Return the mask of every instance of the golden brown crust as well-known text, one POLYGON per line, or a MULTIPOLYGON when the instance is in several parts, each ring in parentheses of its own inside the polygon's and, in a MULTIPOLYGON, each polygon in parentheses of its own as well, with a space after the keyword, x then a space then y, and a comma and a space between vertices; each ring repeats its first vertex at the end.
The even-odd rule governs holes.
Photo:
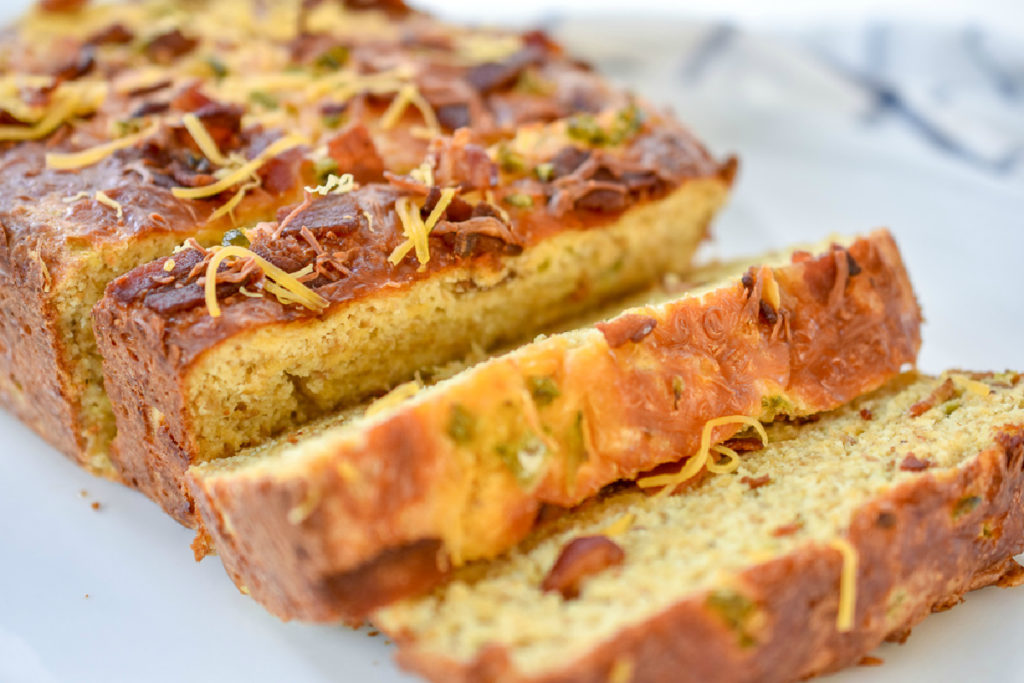
POLYGON ((1009 425, 969 463, 944 480, 924 475, 901 484, 857 510, 848 537, 866 571, 858 573, 854 629, 841 634, 835 627, 841 556, 828 546, 812 546, 745 571, 742 580, 765 620, 756 642, 744 647, 716 613, 709 609, 703 595, 683 600, 657 616, 625 630, 584 657, 540 676, 525 676, 511 667, 508 655, 499 647, 489 647, 471 662, 456 662, 418 652, 409 634, 393 634, 399 646, 398 662, 432 680, 519 683, 547 681, 589 681, 605 683, 619 662, 628 662, 634 683, 661 681, 715 683, 794 681, 853 665, 885 639, 903 641, 912 627, 930 613, 955 605, 967 591, 1016 579, 1021 570, 1012 557, 1024 549, 1024 425, 1009 425), (896 588, 906 594, 902 617, 895 623, 889 614, 889 597, 896 588), (980 503, 968 513, 957 518, 949 513, 967 494, 980 496, 980 503), (1000 529, 997 539, 978 533, 983 521, 1000 529))
MULTIPOLYGON (((830 409, 879 386, 917 356, 920 314, 893 240, 884 230, 822 255, 773 269, 754 269, 740 282, 642 312, 657 321, 653 329, 612 349, 605 340, 616 321, 574 345, 556 336, 473 369, 472 380, 454 385, 363 429, 359 437, 325 442, 302 466, 280 473, 218 474, 218 468, 192 470, 189 482, 205 527, 232 578, 279 617, 313 620, 363 617, 339 592, 348 572, 364 572, 380 552, 428 539, 445 539, 440 564, 492 556, 523 538, 533 526, 543 504, 574 506, 617 479, 627 478, 696 450, 704 423, 717 416, 807 415, 830 409), (503 443, 527 444, 533 420, 550 438, 544 470, 535 476, 503 455, 503 443), (774 322, 767 321, 760 301, 771 282, 779 283, 774 322), (552 382, 548 396, 530 395, 530 377, 552 382), (780 396, 783 403, 762 402, 780 396)), ((364 603, 385 604, 409 593, 362 584, 364 603)), ((739 425, 717 428, 715 441, 728 439, 739 425)), ((622 323, 636 329, 636 315, 625 315, 622 323)))

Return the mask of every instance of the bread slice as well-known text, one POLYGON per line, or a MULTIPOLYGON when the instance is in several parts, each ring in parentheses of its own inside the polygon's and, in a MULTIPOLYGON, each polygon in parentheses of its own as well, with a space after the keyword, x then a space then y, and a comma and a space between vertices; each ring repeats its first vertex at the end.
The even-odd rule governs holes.
MULTIPOLYGON (((83 98, 102 92, 105 98, 90 118, 75 125, 65 124, 41 140, 19 141, 29 126, 0 123, 0 335, 0 403, 61 452, 97 474, 117 478, 107 455, 115 430, 113 415, 102 385, 102 370, 89 311, 113 277, 170 251, 188 237, 215 242, 232 226, 228 216, 219 217, 210 202, 178 199, 154 159, 175 146, 183 155, 187 151, 175 142, 175 129, 154 122, 146 147, 131 134, 113 141, 124 146, 94 163, 66 170, 49 159, 100 149, 111 141, 109 130, 119 122, 143 125, 128 115, 144 105, 148 97, 133 89, 130 73, 116 73, 107 82, 99 75, 59 84, 51 91, 41 90, 34 97, 47 103, 40 111, 51 115, 71 101, 83 107, 83 98)), ((301 173, 301 158, 291 152, 255 174, 262 187, 255 187, 235 208, 235 219, 254 221, 273 216, 277 205, 296 201, 309 178, 301 173), (265 183, 268 168, 277 168, 277 184, 265 183)), ((252 154, 274 136, 258 125, 232 134, 236 153, 252 154)), ((41 46, 19 42, 25 35, 11 31, 0 36, 0 48, 14 62, 41 46)), ((83 43, 68 40, 47 55, 56 63, 71 58, 83 43)), ((51 78, 9 72, 0 78, 0 90, 21 80, 47 83, 51 78)), ((164 95, 185 89, 186 74, 169 73, 161 88, 164 95)), ((0 122, 14 104, 0 94, 0 122)))
MULTIPOLYGON (((205 530, 235 582, 279 617, 313 620, 358 619, 374 607, 425 590, 442 579, 448 568, 503 552, 530 532, 544 506, 573 507, 615 480, 628 478, 698 449, 706 422, 728 416, 771 421, 776 415, 805 416, 833 408, 878 386, 914 361, 919 344, 919 310, 896 247, 889 233, 880 231, 860 239, 775 256, 762 266, 733 265, 729 277, 686 294, 651 293, 653 299, 597 324, 547 337, 471 368, 403 402, 408 385, 358 417, 349 415, 232 458, 191 468, 188 480, 205 530)), ((738 418, 712 431, 715 444, 729 438, 744 426, 738 418)))
POLYGON ((621 487, 553 522, 504 558, 467 567, 435 594, 379 611, 373 621, 396 639, 401 664, 435 681, 729 681, 793 681, 854 664, 886 638, 902 641, 927 613, 956 605, 964 592, 991 584, 1014 585, 1023 577, 1012 556, 1024 550, 1024 388, 1017 373, 948 373, 936 378, 906 374, 874 393, 808 424, 777 423, 768 427, 769 446, 744 455, 735 473, 709 476, 683 495, 655 496, 630 486, 621 487))
MULTIPOLYGON (((635 286, 668 262, 681 269, 728 188, 734 164, 719 164, 678 124, 610 85, 538 31, 521 34, 454 27, 408 9, 399 1, 322 2, 243 0, 169 4, 161 0, 114 3, 40 3, 0 36, 0 298, 0 401, 59 449, 94 471, 159 491, 133 443, 149 437, 130 416, 179 415, 152 395, 124 409, 123 459, 107 458, 115 432, 90 312, 111 278, 170 253, 189 238, 205 246, 246 241, 234 228, 247 229, 303 199, 302 187, 317 187, 318 208, 346 203, 339 193, 356 186, 378 246, 394 249, 406 238, 392 216, 399 195, 425 205, 434 179, 439 193, 459 182, 462 202, 476 189, 472 220, 457 223, 447 210, 430 241, 449 240, 467 254, 472 275, 449 285, 486 288, 509 270, 484 268, 478 261, 519 248, 518 236, 551 237, 567 230, 587 230, 556 254, 576 249, 577 261, 596 255, 573 285, 573 302, 581 306, 605 292, 635 286), (640 265, 617 254, 646 246, 645 239, 664 248, 640 265), (527 210, 526 204, 545 205, 550 193, 551 215, 527 210), (445 166, 421 167, 429 152, 445 166), (644 231, 636 244, 621 232, 644 231), (569 137, 572 145, 548 149, 569 137)), ((237 413, 257 433, 292 420, 290 394, 266 399, 283 413, 256 407, 256 395, 228 396, 211 389, 193 396, 201 413, 228 410, 247 400, 254 410, 237 413)), ((343 240, 330 240, 310 223, 334 274, 354 273, 366 283, 363 253, 343 240)), ((253 248, 286 266, 296 246, 287 235, 253 248)), ((408 255, 385 286, 404 284, 421 263, 408 255)), ((334 399, 315 391, 297 412, 315 412, 334 399)), ((327 382, 296 369, 295 384, 300 392, 327 382)), ((296 306, 286 292, 259 306, 287 310, 296 306)), ((340 211, 335 233, 350 231, 356 216, 340 211)), ((182 460, 166 443, 152 457, 182 460)), ((187 520, 173 477, 175 515, 187 520)), ((161 301, 180 310, 189 291, 161 301)), ((233 286, 220 281, 217 291, 230 300, 233 286)), ((174 433, 184 449, 193 447, 185 435, 174 433)), ((227 437, 217 426, 203 436, 227 437)))

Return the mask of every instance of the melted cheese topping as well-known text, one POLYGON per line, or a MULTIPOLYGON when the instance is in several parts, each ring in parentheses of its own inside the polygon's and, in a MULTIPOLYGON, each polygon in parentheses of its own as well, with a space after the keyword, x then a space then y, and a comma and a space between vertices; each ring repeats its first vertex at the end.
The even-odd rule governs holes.
POLYGON ((130 147, 154 134, 159 128, 159 123, 154 123, 144 130, 136 134, 127 136, 74 153, 47 153, 45 157, 46 165, 50 168, 61 170, 70 170, 94 165, 116 151, 130 147))
POLYGON ((305 143, 305 139, 301 135, 291 134, 277 140, 266 148, 254 159, 230 171, 218 181, 209 185, 192 188, 176 187, 171 190, 175 197, 186 199, 194 199, 213 196, 218 194, 249 178, 270 159, 290 149, 305 143))
POLYGON ((268 279, 264 284, 264 289, 273 294, 283 303, 297 303, 315 311, 322 311, 328 304, 327 300, 297 280, 295 276, 280 269, 246 248, 238 246, 219 247, 207 266, 204 287, 205 299, 210 316, 215 318, 221 315, 220 308, 216 298, 216 273, 219 266, 227 257, 252 258, 263 271, 268 279))
POLYGON ((99 203, 107 206, 115 210, 118 219, 123 218, 123 208, 121 204, 102 191, 96 191, 93 198, 99 203))
POLYGON ((722 425, 738 423, 749 425, 757 431, 764 444, 768 444, 768 436, 762 424, 753 417, 742 415, 717 417, 705 423, 702 433, 700 445, 697 453, 689 458, 679 472, 670 474, 657 475, 641 478, 636 482, 641 488, 664 487, 657 495, 667 495, 683 483, 695 476, 708 464, 709 471, 715 471, 709 463, 712 433, 714 428, 722 425))
POLYGON ((858 555, 856 550, 848 540, 843 538, 837 538, 830 541, 830 546, 841 554, 843 559, 842 573, 840 579, 840 591, 836 622, 836 627, 839 632, 847 632, 852 629, 855 614, 856 584, 858 565, 858 555))

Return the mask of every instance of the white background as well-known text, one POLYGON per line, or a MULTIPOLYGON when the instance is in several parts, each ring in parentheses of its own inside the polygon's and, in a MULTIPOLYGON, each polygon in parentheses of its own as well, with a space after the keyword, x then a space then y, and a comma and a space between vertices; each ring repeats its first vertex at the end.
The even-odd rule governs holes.
MULTIPOLYGON (((341 628, 282 624, 235 591, 214 558, 195 565, 188 547, 191 537, 144 498, 75 469, 7 415, 0 413, 0 681, 268 681, 399 680, 383 641, 341 628)), ((897 122, 882 120, 871 126, 810 110, 781 90, 739 106, 718 88, 679 92, 669 82, 643 76, 639 87, 650 97, 673 105, 716 152, 738 151, 744 162, 733 200, 716 224, 714 253, 738 253, 889 224, 903 247, 928 320, 921 365, 931 371, 952 365, 993 369, 1024 366, 1019 340, 1024 336, 1021 265, 1024 260, 1024 189, 1018 180, 983 173, 929 147, 897 122)), ((1024 587, 1014 592, 991 588, 971 596, 965 605, 926 620, 903 647, 883 647, 884 667, 852 670, 835 679, 848 682, 1024 680, 1024 587)), ((791 28, 824 20, 861 22, 881 16, 909 17, 920 23, 983 23, 1024 36, 1024 3, 978 0, 969 3, 797 2, 722 2, 680 3, 631 0, 627 6, 634 21, 660 12, 677 16, 733 16, 752 28, 791 28)), ((497 2, 431 2, 453 16, 497 21, 551 16, 544 4, 530 0, 497 2)), ((603 33, 565 26, 570 41, 584 51, 642 52, 656 40, 673 41, 673 24, 648 23, 650 39, 617 44, 606 22, 603 33)), ((596 12, 624 13, 622 0, 583 0, 560 3, 559 14, 575 18, 596 12)), ((0 17, 26 3, 0 0, 0 17)))

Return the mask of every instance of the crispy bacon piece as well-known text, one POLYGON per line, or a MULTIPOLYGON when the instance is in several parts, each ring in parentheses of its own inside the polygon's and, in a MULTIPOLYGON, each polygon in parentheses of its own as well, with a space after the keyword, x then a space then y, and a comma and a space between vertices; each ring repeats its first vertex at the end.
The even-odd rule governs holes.
POLYGON ((460 185, 463 190, 484 189, 496 186, 498 178, 498 167, 491 159, 484 148, 471 142, 471 133, 469 129, 460 129, 451 136, 433 140, 428 155, 433 162, 435 183, 439 185, 460 185))
POLYGON ((384 163, 368 130, 362 122, 354 122, 326 141, 328 154, 337 164, 339 173, 351 173, 356 182, 363 183, 380 182, 384 181, 384 163))
POLYGON ((622 564, 625 558, 625 553, 620 546, 606 536, 600 535, 578 537, 565 546, 541 585, 542 589, 547 592, 559 592, 565 600, 578 597, 583 580, 608 568, 622 564))
POLYGON ((747 476, 742 477, 740 481, 748 485, 750 490, 755 490, 770 483, 771 479, 770 475, 762 475, 762 476, 754 478, 747 476))
POLYGON ((465 77, 468 83, 481 93, 485 94, 512 86, 527 67, 542 62, 545 54, 544 50, 534 45, 529 45, 499 62, 488 62, 476 65, 468 70, 465 77))
POLYGON ((179 29, 175 28, 154 38, 147 43, 144 49, 145 54, 153 61, 159 64, 169 64, 184 55, 189 53, 197 46, 199 41, 182 33, 179 29))
POLYGON ((900 470, 915 472, 926 470, 933 465, 930 461, 918 458, 915 454, 911 452, 906 455, 900 465, 900 470))
POLYGON ((948 378, 923 400, 916 403, 907 410, 910 417, 918 417, 937 405, 953 398, 956 394, 955 387, 951 379, 948 378))
POLYGON ((513 255, 522 252, 522 244, 503 221, 493 216, 475 216, 465 220, 457 222, 449 220, 440 221, 434 228, 431 235, 441 236, 457 256, 465 257, 475 253, 503 253, 513 255))

